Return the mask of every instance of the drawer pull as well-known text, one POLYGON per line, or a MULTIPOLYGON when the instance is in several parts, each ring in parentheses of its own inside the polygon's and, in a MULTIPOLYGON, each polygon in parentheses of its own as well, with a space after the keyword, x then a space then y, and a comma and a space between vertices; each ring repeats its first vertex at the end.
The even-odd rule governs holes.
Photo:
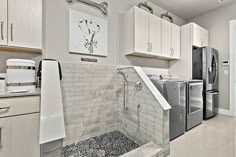
POLYGON ((9 110, 10 108, 10 106, 5 106, 7 107, 0 107, 0 110, 9 110))
POLYGON ((6 111, 10 110, 11 107, 9 103, 0 103, 0 112, 8 112, 6 111))

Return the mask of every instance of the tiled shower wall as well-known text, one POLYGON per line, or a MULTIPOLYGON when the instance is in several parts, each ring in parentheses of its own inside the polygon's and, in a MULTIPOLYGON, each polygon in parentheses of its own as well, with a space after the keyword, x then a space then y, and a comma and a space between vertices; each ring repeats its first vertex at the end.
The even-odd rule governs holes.
MULTIPOLYGON (((138 74, 137 73, 134 68, 126 68, 120 70, 127 74, 128 85, 128 89, 126 92, 128 97, 126 106, 128 109, 125 118, 123 112, 124 107, 123 106, 123 95, 119 93, 118 102, 118 109, 119 113, 118 128, 119 130, 135 140, 136 140, 142 143, 146 143, 152 141, 153 141, 157 144, 165 149, 164 156, 169 155, 169 111, 163 111, 161 106, 138 74), (135 82, 142 82, 142 89, 139 91, 135 89, 135 82), (139 104, 140 108, 137 108, 139 104), (139 122, 139 128, 137 127, 139 122)), ((122 82, 119 86, 124 86, 122 82)))
POLYGON ((116 71, 117 67, 115 66, 92 65, 86 64, 62 64, 63 74, 62 90, 63 96, 64 109, 66 128, 66 134, 67 136, 64 140, 64 145, 72 144, 85 139, 106 133, 112 131, 117 130, 118 113, 117 110, 117 95, 116 97, 117 86, 116 71))
POLYGON ((92 65, 86 64, 66 64, 62 64, 63 74, 63 79, 62 86, 64 109, 66 128, 66 134, 67 136, 64 140, 64 145, 68 145, 99 135, 116 130, 119 130, 140 143, 146 143, 152 141, 165 149, 165 153, 168 154, 169 150, 169 111, 163 111, 161 106, 154 97, 151 92, 133 68, 128 68, 122 69, 128 76, 128 97, 127 101, 128 113, 125 118, 125 125, 123 122, 123 78, 117 72, 117 66, 92 65), (143 89, 140 91, 135 91, 134 86, 136 81, 140 81, 143 85, 143 89), (140 105, 139 115, 140 119, 140 127, 138 131, 135 131, 138 125, 137 106, 140 105))

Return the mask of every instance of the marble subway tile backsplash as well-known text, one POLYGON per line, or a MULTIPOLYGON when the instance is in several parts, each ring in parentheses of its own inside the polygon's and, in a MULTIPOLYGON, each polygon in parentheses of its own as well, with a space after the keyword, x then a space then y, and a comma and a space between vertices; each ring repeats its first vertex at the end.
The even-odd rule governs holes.
MULTIPOLYGON (((118 129, 123 132, 130 136, 132 139, 137 140, 143 143, 147 143, 151 141, 155 142, 157 144, 163 148, 167 148, 168 152, 169 140, 169 111, 164 111, 161 106, 157 101, 149 89, 137 73, 134 68, 127 68, 121 70, 127 74, 128 86, 128 97, 126 106, 129 108, 126 112, 126 120, 124 124, 123 103, 123 95, 119 93, 118 102, 118 113, 119 111, 118 129), (137 81, 141 82, 143 86, 141 91, 135 90, 135 84, 137 81), (140 105, 139 112, 138 111, 138 105, 140 105), (138 125, 139 120, 139 128, 137 131, 138 125), (139 113, 139 118, 138 116, 139 113)), ((120 85, 124 89, 122 81, 120 85)), ((168 154, 166 152, 166 157, 168 154)), ((123 90, 119 91, 122 92, 123 90)))
POLYGON ((127 110, 124 124, 123 107, 123 101, 124 81, 122 76, 117 73, 118 66, 95 65, 85 64, 78 64, 62 63, 62 69, 63 73, 62 90, 64 109, 66 128, 66 137, 63 144, 68 145, 75 143, 97 136, 118 130, 120 131, 134 140, 142 144, 153 141, 165 150, 164 155, 166 157, 169 153, 169 111, 164 111, 149 89, 137 73, 133 67, 120 70, 128 75, 127 79, 128 81, 127 104, 128 110, 127 110), (136 91, 134 87, 137 80, 143 84, 143 87, 141 91, 136 91), (138 105, 140 105, 139 112, 139 117, 138 114, 138 105), (139 128, 137 131, 136 129, 139 124, 139 128))
POLYGON ((62 64, 63 76, 62 86, 64 106, 64 110, 67 136, 64 140, 64 145, 75 143, 92 137, 116 130, 117 130, 118 117, 117 106, 117 95, 116 97, 117 85, 116 66, 91 65, 75 64, 62 64))

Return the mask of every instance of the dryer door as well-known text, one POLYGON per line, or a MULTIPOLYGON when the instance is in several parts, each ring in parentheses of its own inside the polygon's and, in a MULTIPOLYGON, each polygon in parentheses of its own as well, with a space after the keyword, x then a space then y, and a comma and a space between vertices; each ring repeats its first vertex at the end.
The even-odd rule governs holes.
POLYGON ((188 90, 189 91, 188 96, 188 103, 189 107, 188 110, 188 114, 191 114, 203 109, 203 83, 199 82, 201 83, 189 83, 188 90))

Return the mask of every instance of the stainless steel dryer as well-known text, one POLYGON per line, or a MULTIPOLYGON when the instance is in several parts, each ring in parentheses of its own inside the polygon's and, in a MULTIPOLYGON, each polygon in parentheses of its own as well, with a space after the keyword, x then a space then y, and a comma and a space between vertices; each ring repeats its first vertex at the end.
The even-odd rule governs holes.
POLYGON ((151 76, 150 78, 153 83, 160 92, 164 97, 170 105, 172 108, 170 111, 170 140, 172 140, 185 133, 186 127, 186 83, 185 81, 177 80, 172 78, 168 78, 168 77, 162 79, 156 76, 151 76))
POLYGON ((187 121, 186 125, 186 129, 187 131, 200 124, 203 122, 203 81, 201 80, 192 80, 187 82, 187 114, 186 121, 187 121))

